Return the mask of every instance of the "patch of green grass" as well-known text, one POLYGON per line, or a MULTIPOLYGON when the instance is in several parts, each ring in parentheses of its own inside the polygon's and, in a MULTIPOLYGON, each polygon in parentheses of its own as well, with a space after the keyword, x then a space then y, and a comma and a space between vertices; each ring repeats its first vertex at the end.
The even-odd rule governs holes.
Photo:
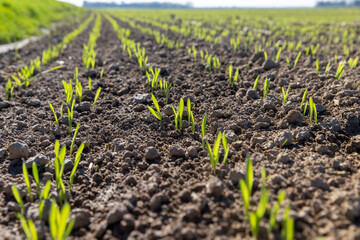
POLYGON ((30 1, 24 0, 2 0, 0 3, 0 44, 16 41, 30 36, 42 34, 40 28, 43 27, 47 28, 53 23, 73 16, 82 11, 81 9, 73 5, 53 0, 34 0, 30 1))

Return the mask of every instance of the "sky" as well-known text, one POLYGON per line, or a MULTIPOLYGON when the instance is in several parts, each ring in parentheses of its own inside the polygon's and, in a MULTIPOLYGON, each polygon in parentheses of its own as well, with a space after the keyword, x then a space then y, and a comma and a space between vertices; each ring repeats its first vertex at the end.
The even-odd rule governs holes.
MULTIPOLYGON (((220 0, 222 1, 215 0, 209 1, 211 0, 165 0, 167 1, 161 0, 124 0, 123 2, 127 3, 144 2, 155 2, 153 1, 162 2, 168 2, 184 4, 188 2, 192 2, 194 7, 242 7, 269 8, 274 7, 278 8, 285 7, 312 7, 316 4, 316 0, 299 0, 295 1, 289 0, 220 0)), ((82 6, 83 0, 61 0, 63 1, 72 3, 79 6, 82 6)), ((121 3, 121 0, 89 0, 87 1, 104 2, 116 2, 121 3)))

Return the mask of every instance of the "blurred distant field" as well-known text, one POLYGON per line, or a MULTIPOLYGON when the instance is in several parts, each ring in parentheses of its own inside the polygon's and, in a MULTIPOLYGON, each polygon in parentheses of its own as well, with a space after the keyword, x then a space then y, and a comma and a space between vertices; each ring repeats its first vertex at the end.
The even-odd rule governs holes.
POLYGON ((41 33, 40 27, 48 27, 53 23, 77 14, 83 10, 70 4, 65 3, 52 0, 0 0, 0 44, 16 41, 30 36, 37 35, 41 33))

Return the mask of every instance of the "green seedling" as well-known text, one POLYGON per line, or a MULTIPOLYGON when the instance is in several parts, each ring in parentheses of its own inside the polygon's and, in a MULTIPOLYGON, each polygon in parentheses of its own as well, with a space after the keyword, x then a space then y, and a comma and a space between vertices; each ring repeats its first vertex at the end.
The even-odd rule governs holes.
POLYGON ((176 111, 174 107, 172 106, 174 105, 171 105, 174 115, 175 124, 175 128, 176 130, 179 129, 181 130, 182 128, 182 120, 183 116, 184 104, 183 98, 181 98, 180 101, 178 111, 176 111))
POLYGON ((316 123, 317 125, 317 115, 316 104, 314 102, 312 97, 310 97, 309 100, 310 116, 310 123, 312 123, 312 120, 314 116, 315 125, 316 123))
POLYGON ((13 87, 12 82, 9 77, 7 84, 6 85, 6 91, 5 98, 8 100, 13 97, 13 93, 14 85, 13 87))
POLYGON ((270 233, 277 229, 278 229, 278 225, 276 219, 277 214, 280 208, 281 204, 285 198, 286 194, 287 193, 283 190, 281 190, 278 195, 278 199, 274 204, 272 208, 270 209, 269 220, 269 224, 268 233, 270 233))
POLYGON ((197 51, 195 47, 196 46, 192 46, 192 50, 194 59, 194 62, 197 62, 197 51))
POLYGON ((283 86, 282 88, 282 100, 283 104, 285 104, 289 93, 290 85, 289 85, 285 94, 285 90, 283 86))
POLYGON ((25 162, 24 160, 22 166, 22 167, 24 179, 26 184, 27 190, 30 197, 30 201, 32 201, 33 200, 31 190, 31 186, 29 177, 25 162))
POLYGON ((160 79, 160 87, 163 91, 166 98, 166 104, 168 103, 169 97, 169 91, 172 85, 172 83, 168 84, 164 78, 162 82, 160 79))
POLYGON ((358 58, 358 57, 354 59, 353 58, 349 58, 348 63, 349 67, 353 69, 355 69, 357 64, 358 58))
POLYGON ((68 125, 69 123, 68 133, 71 133, 72 131, 73 114, 73 113, 75 102, 75 98, 72 102, 71 108, 69 107, 67 108, 68 116, 68 125))
POLYGON ((292 68, 296 68, 296 66, 300 58, 301 54, 301 52, 299 52, 296 58, 294 63, 294 67, 292 68))
POLYGON ((230 148, 228 144, 227 139, 225 135, 225 132, 222 137, 222 140, 224 151, 223 163, 226 163, 228 156, 230 148))
MULTIPOLYGON (((205 137, 206 131, 206 127, 207 113, 205 113, 203 119, 201 129, 201 134, 203 140, 205 137)), ((205 143, 202 139, 202 144, 204 150, 205 147, 205 143)))
POLYGON ((74 145, 77 133, 78 133, 79 128, 80 124, 77 124, 76 130, 75 130, 71 145, 70 151, 70 155, 72 155, 74 145))
POLYGON ((17 212, 17 217, 20 221, 21 225, 27 240, 37 240, 38 238, 36 227, 34 223, 30 218, 30 220, 26 220, 24 216, 22 214, 18 213, 17 212))
POLYGON ((253 179, 254 177, 252 159, 251 161, 250 155, 247 155, 246 158, 246 173, 245 180, 241 179, 239 185, 240 183, 240 188, 242 195, 242 196, 244 203, 244 211, 246 216, 248 216, 250 204, 251 192, 252 194, 253 179))
POLYGON ((222 132, 219 132, 217 136, 217 138, 212 149, 208 141, 206 141, 207 148, 210 160, 211 166, 213 167, 214 175, 216 175, 216 166, 219 162, 220 158, 220 146, 222 141, 224 149, 224 154, 222 163, 225 164, 227 160, 229 151, 229 148, 225 134, 222 134, 222 132))
POLYGON ((253 89, 256 90, 257 90, 258 86, 258 81, 259 83, 260 76, 258 75, 254 83, 253 89))
POLYGON ((59 122, 57 116, 53 107, 50 103, 49 106, 54 116, 57 126, 59 126, 59 122))
POLYGON ((327 76, 330 70, 330 63, 331 65, 330 59, 325 69, 325 76, 327 76))
POLYGON ((99 87, 97 91, 94 99, 93 108, 95 108, 95 105, 99 96, 101 92, 101 87, 99 87))
POLYGON ((288 57, 286 55, 286 62, 289 67, 290 65, 290 61, 288 57))
POLYGON ((60 111, 60 116, 63 117, 63 104, 61 104, 60 111))
POLYGON ((192 133, 195 134, 195 123, 193 113, 192 111, 190 98, 188 98, 187 101, 187 108, 188 118, 188 122, 192 124, 192 133))
POLYGON ((43 190, 42 190, 40 195, 39 212, 39 218, 42 219, 44 206, 45 206, 45 200, 49 198, 50 194, 51 186, 51 181, 47 181, 45 185, 43 190))
POLYGON ((92 80, 89 76, 88 81, 88 87, 91 92, 92 90, 92 80))
POLYGON ((266 62, 268 58, 266 50, 264 53, 264 58, 266 62))
POLYGON ((73 93, 72 80, 69 81, 69 83, 65 83, 67 82, 63 80, 62 82, 64 87, 65 97, 66 103, 70 106, 72 102, 73 97, 73 93))
POLYGON ((104 74, 104 69, 103 67, 100 74, 100 78, 103 78, 104 74))
POLYGON ((293 240, 294 238, 294 220, 290 215, 290 207, 288 206, 285 210, 283 224, 282 223, 281 239, 284 240, 293 240))
POLYGON ((78 81, 76 84, 76 96, 78 99, 80 103, 82 100, 82 95, 83 97, 82 92, 82 87, 80 82, 78 81))
POLYGON ((73 218, 68 221, 70 215, 71 209, 69 204, 67 203, 64 204, 61 210, 58 208, 55 201, 52 201, 49 218, 49 224, 51 236, 53 240, 62 240, 67 238, 70 234, 72 229, 75 222, 75 219, 73 218))
POLYGON ((279 49, 276 55, 276 60, 275 58, 276 62, 278 62, 281 54, 282 48, 279 48, 279 49))
POLYGON ((22 210, 23 213, 25 213, 25 209, 24 204, 18 189, 15 185, 12 185, 12 191, 15 199, 20 206, 22 210))
POLYGON ((160 122, 161 125, 162 120, 162 116, 161 114, 159 105, 157 99, 156 101, 156 97, 152 94, 152 100, 155 107, 156 111, 152 108, 149 106, 147 106, 150 111, 160 122))
POLYGON ((341 62, 338 67, 336 73, 335 77, 338 81, 340 79, 344 71, 345 65, 346 62, 341 62))
POLYGON ((271 79, 266 78, 264 82, 264 83, 263 98, 265 99, 269 92, 270 80, 271 79))
POLYGON ((39 192, 39 197, 41 194, 40 184, 38 170, 35 162, 33 162, 32 167, 32 171, 35 183, 36 183, 38 192, 39 192))
POLYGON ((319 75, 319 61, 317 58, 316 63, 316 74, 319 75))
POLYGON ((55 176, 56 184, 58 189, 61 187, 63 171, 64 171, 65 159, 66 150, 66 146, 65 145, 60 149, 60 145, 58 140, 57 142, 56 140, 54 149, 55 153, 54 166, 55 172, 55 176))
POLYGON ((300 107, 301 110, 303 106, 305 101, 308 89, 306 89, 303 95, 302 100, 300 107))
POLYGON ((81 158, 81 154, 84 148, 84 143, 82 143, 79 148, 76 154, 74 164, 70 177, 69 187, 70 191, 71 191, 74 179, 75 174, 79 163, 81 158))
POLYGON ((258 239, 259 233, 259 229, 260 223, 266 211, 269 198, 269 191, 264 188, 262 188, 261 193, 260 201, 258 206, 256 212, 250 212, 249 217, 250 227, 251 225, 252 236, 256 239, 258 239))

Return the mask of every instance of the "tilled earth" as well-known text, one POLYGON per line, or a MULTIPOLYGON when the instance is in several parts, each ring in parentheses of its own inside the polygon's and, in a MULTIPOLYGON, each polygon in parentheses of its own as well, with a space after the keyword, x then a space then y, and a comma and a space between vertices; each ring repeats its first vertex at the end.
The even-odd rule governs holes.
MULTIPOLYGON (((220 71, 211 74, 203 63, 195 63, 184 48, 177 50, 158 45, 153 38, 131 28, 131 38, 146 48, 148 65, 162 68, 161 76, 172 82, 169 104, 165 105, 165 97, 155 92, 165 119, 161 125, 150 113, 146 106, 153 106, 145 73, 139 70, 136 59, 129 59, 109 22, 103 17, 101 35, 96 43, 97 63, 94 71, 87 72, 82 62, 82 50, 88 39, 94 22, 45 69, 57 66, 60 60, 64 62, 65 68, 44 75, 31 83, 29 88, 14 92, 14 98, 9 101, 4 100, 6 79, 22 65, 14 60, 15 53, 0 55, 1 67, 0 138, 0 232, 3 239, 24 239, 16 214, 20 209, 12 196, 11 185, 16 183, 27 203, 26 218, 38 219, 37 202, 30 203, 21 169, 22 157, 29 162, 36 160, 41 166, 40 176, 43 183, 54 178, 54 142, 58 140, 69 148, 73 134, 67 134, 67 114, 60 118, 61 125, 57 127, 49 107, 50 102, 59 113, 61 103, 65 104, 62 81, 73 78, 74 69, 78 67, 83 88, 87 89, 87 75, 93 78, 92 91, 84 90, 83 102, 75 105, 74 126, 79 123, 80 127, 76 140, 75 152, 82 142, 86 143, 75 179, 72 192, 67 194, 76 221, 71 239, 251 239, 250 227, 243 210, 243 203, 238 183, 245 173, 245 155, 250 154, 254 164, 255 178, 252 201, 253 210, 258 204, 260 193, 260 170, 265 167, 268 175, 267 188, 271 191, 270 203, 276 202, 278 191, 286 190, 285 205, 290 205, 295 222, 295 239, 360 239, 360 185, 359 160, 360 142, 359 131, 360 107, 359 76, 358 69, 347 68, 339 81, 334 80, 335 65, 327 77, 315 74, 315 60, 303 55, 295 69, 289 68, 284 59, 270 68, 264 66, 264 54, 234 53, 227 44, 211 44, 195 39, 182 37, 170 32, 166 33, 169 39, 183 41, 186 47, 194 44, 218 56, 222 64, 220 71), (231 146, 227 164, 220 164, 214 177, 207 151, 202 149, 200 129, 202 118, 207 113, 206 137, 212 143, 219 130, 225 133, 231 146), (176 131, 170 104, 177 106, 181 98, 191 98, 197 130, 193 135, 186 116, 183 131, 176 131), (304 116, 299 108, 305 88, 318 106, 318 125, 309 122, 309 115, 304 116), (227 80, 226 66, 231 64, 240 69, 239 82, 232 87, 227 80), (271 78, 270 92, 266 99, 261 98, 264 77, 271 78), (287 103, 282 105, 281 87, 291 86, 287 103), (91 107, 97 87, 103 88, 95 108, 91 107), (251 89, 257 75, 261 75, 258 92, 251 89), (102 67, 106 73, 100 78, 102 67), (18 153, 12 152, 12 144, 18 153)), ((56 35, 31 44, 19 51, 22 62, 27 63, 47 48, 48 43, 55 44, 72 29, 65 25, 56 35)), ((266 237, 266 219, 260 230, 260 238, 280 239, 280 230, 266 237)), ((67 154, 65 182, 67 186, 74 156, 67 154)), ((35 221, 43 237, 50 238, 48 226, 35 221)), ((322 55, 320 65, 323 70, 329 60, 322 55)), ((120 27, 130 28, 126 22, 118 21, 120 27)), ((281 223, 284 209, 282 207, 277 220, 281 223)), ((291 60, 295 59, 296 54, 287 54, 291 60)), ((55 184, 51 195, 56 196, 55 184)), ((33 195, 36 188, 33 180, 33 195)))

